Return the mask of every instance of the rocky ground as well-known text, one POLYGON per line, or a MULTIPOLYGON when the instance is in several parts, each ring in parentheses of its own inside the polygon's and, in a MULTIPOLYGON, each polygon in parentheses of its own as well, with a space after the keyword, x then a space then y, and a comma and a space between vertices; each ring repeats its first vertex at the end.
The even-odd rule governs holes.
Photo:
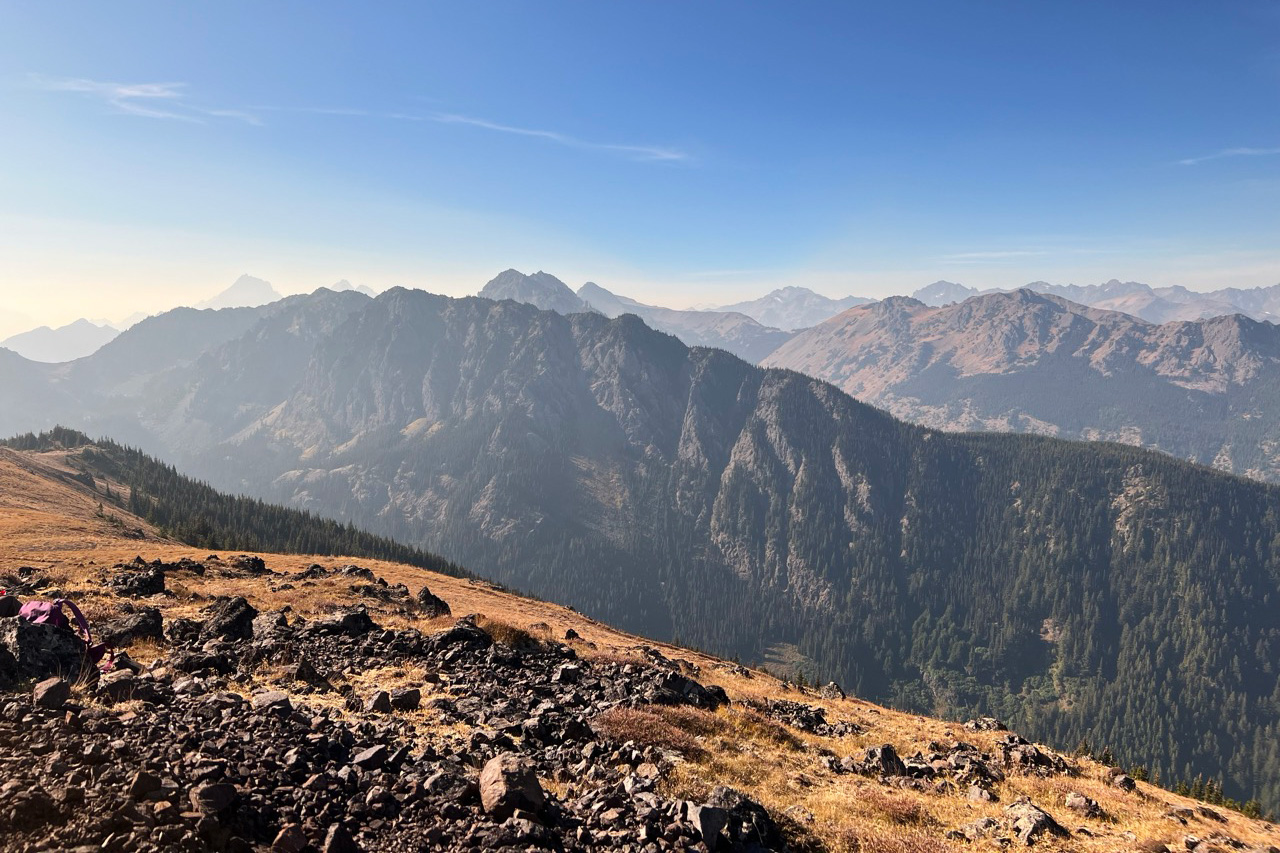
MULTIPOLYGON (((830 716, 846 699, 836 684, 815 692, 779 684, 782 697, 729 696, 706 667, 643 645, 628 655, 595 654, 574 629, 541 635, 473 614, 455 618, 448 602, 423 587, 416 593, 358 566, 313 566, 297 572, 275 571, 257 556, 206 560, 136 561, 101 571, 97 628, 115 647, 130 648, 105 675, 83 666, 82 648, 69 630, 0 617, 0 850, 194 850, 354 851, 361 850, 922 850, 1036 844, 1062 846, 1101 834, 1131 848, 1141 841, 1086 790, 1081 765, 984 720, 909 754, 877 739, 875 714, 830 716), (789 767, 788 791, 856 778, 857 809, 876 808, 877 831, 855 835, 823 832, 819 798, 753 795, 744 779, 767 791, 768 769, 734 770, 729 750, 761 763, 766 742, 789 767), (247 597, 194 592, 231 586, 300 594, 325 584, 350 591, 353 600, 306 617, 289 606, 259 609, 247 597), (1010 783, 1036 779, 1066 793, 1057 801, 1033 800, 1010 783), (435 630, 390 625, 373 617, 392 612, 413 615, 435 630), (943 804, 981 814, 967 821, 935 817, 943 804)), ((1178 850, 1270 849, 1236 839, 1219 813, 1204 807, 1164 813, 1178 850)), ((30 569, 0 579, 18 597, 57 598, 56 582, 30 569)), ((1134 796, 1134 781, 1117 772, 1102 783, 1117 796, 1134 796)), ((715 674, 763 682, 766 678, 736 665, 716 663, 715 674)))

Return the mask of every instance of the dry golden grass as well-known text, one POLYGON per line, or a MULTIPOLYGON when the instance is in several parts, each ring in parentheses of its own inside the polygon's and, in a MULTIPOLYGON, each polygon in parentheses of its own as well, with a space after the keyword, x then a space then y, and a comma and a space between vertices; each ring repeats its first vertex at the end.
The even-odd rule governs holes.
MULTIPOLYGON (((455 615, 477 614, 502 643, 558 640, 571 628, 582 638, 569 643, 585 658, 622 664, 646 662, 635 648, 642 642, 668 657, 700 668, 699 680, 724 687, 736 705, 713 713, 664 707, 612 720, 623 740, 694 747, 663 784, 669 794, 692 797, 705 795, 715 785, 728 784, 743 790, 778 815, 799 816, 794 824, 803 839, 833 851, 912 853, 999 849, 991 840, 962 846, 942 839, 945 832, 981 817, 1002 818, 1003 805, 1025 794, 1069 828, 1087 827, 1091 833, 1039 845, 1048 850, 1098 851, 1132 850, 1149 841, 1179 847, 1185 834, 1225 833, 1249 845, 1280 845, 1278 827, 1221 809, 1225 825, 1194 817, 1186 827, 1163 817, 1171 808, 1194 808, 1198 803, 1141 782, 1134 794, 1108 786, 1102 765, 1079 759, 1080 776, 1043 779, 1017 775, 994 787, 1000 803, 969 802, 961 793, 927 794, 882 787, 872 779, 830 773, 821 763, 821 749, 845 756, 886 742, 910 756, 930 742, 963 740, 991 753, 997 733, 970 732, 955 723, 898 712, 857 699, 829 700, 798 688, 785 689, 777 679, 755 670, 743 674, 711 656, 622 633, 565 607, 511 596, 484 582, 449 577, 398 564, 354 558, 262 554, 275 575, 255 578, 170 574, 170 595, 154 599, 167 618, 198 615, 214 596, 243 595, 261 611, 290 607, 294 613, 312 619, 354 599, 349 577, 325 577, 305 582, 283 578, 317 563, 330 569, 356 562, 393 584, 404 583, 415 593, 424 584, 450 604, 455 615), (834 739, 798 733, 738 704, 743 699, 785 698, 823 707, 829 720, 850 720, 866 728, 865 734, 834 739), (1107 816, 1084 820, 1063 808, 1063 797, 1074 790, 1098 801, 1107 816)), ((140 556, 146 560, 203 559, 208 553, 159 538, 144 522, 120 513, 122 525, 97 517, 98 496, 80 484, 58 478, 69 473, 58 454, 17 454, 0 449, 0 573, 28 564, 49 576, 96 620, 113 615, 121 601, 102 586, 113 565, 140 556), (146 531, 146 539, 129 538, 125 531, 136 526, 146 531)), ((363 692, 411 684, 422 687, 425 699, 449 686, 434 687, 410 667, 347 673, 346 678, 363 692)), ((385 625, 438 632, 455 620, 422 618, 414 606, 367 601, 371 616, 385 625)), ((429 709, 406 715, 425 738, 459 738, 468 734, 463 727, 444 725, 429 709)), ((340 694, 315 694, 297 698, 308 704, 341 707, 340 694)), ((158 647, 138 642, 129 651, 142 662, 161 653, 158 647)), ((263 669, 257 683, 268 684, 280 673, 263 669)))

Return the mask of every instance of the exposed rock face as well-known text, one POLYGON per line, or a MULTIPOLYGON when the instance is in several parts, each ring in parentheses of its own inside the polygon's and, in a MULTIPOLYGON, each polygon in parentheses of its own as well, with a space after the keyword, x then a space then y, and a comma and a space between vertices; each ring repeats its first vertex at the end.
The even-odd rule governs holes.
POLYGON ((855 309, 803 333, 768 356, 763 364, 797 370, 833 382, 850 394, 911 421, 947 430, 993 430, 1044 433, 1068 438, 1112 440, 1151 447, 1246 476, 1280 482, 1280 410, 1276 410, 1276 376, 1280 371, 1280 327, 1237 315, 1155 325, 1125 314, 1088 308, 1058 297, 1025 290, 981 296, 936 309, 912 299, 896 297, 855 309))

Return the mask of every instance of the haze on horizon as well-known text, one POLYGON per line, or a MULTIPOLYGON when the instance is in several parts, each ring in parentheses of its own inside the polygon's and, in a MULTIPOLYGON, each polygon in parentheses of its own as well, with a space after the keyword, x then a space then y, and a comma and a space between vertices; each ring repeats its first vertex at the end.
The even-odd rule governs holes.
POLYGON ((699 4, 416 4, 367 10, 321 2, 298 10, 241 3, 200 6, 149 2, 12 7, 0 32, 0 157, 0 331, 160 310, 209 298, 245 271, 268 280, 282 293, 309 291, 342 278, 379 290, 398 284, 457 295, 472 293, 504 267, 551 272, 575 288, 589 279, 619 293, 674 307, 735 302, 793 283, 833 296, 903 294, 941 278, 983 288, 1011 288, 1036 280, 1087 285, 1114 278, 1203 290, 1280 284, 1280 110, 1280 6, 1259 0, 1205 4, 964 4, 915 1, 891 5, 699 4))

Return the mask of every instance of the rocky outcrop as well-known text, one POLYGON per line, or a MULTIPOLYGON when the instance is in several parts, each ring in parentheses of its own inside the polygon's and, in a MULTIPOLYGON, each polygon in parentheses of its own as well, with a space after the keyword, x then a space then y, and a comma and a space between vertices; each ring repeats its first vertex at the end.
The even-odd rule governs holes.
POLYGON ((1070 837, 1070 833, 1063 827, 1048 813, 1031 802, 1029 798, 1024 797, 1005 808, 1005 813, 1015 837, 1025 845, 1031 845, 1044 836, 1049 836, 1063 838, 1070 837))
MULTIPOLYGON (((384 628, 361 606, 308 622, 283 611, 259 613, 241 597, 214 603, 201 623, 170 619, 164 655, 146 670, 113 672, 83 689, 91 702, 73 702, 69 682, 54 677, 27 691, 0 695, 0 820, 6 828, 5 849, 41 844, 45 849, 166 850, 317 850, 444 849, 603 851, 627 849, 638 838, 651 850, 784 850, 785 842, 768 811, 738 791, 716 788, 705 801, 680 801, 658 794, 657 781, 677 757, 656 748, 600 739, 589 723, 608 708, 663 703, 715 706, 724 696, 682 673, 677 665, 584 662, 566 645, 551 642, 519 647, 503 646, 468 617, 435 634, 384 628), (362 692, 345 683, 356 710, 308 704, 312 683, 346 682, 345 674, 388 665, 429 674, 421 682, 362 692), (423 737, 417 727, 422 711, 465 735, 423 737), (274 685, 260 683, 264 672, 282 673, 274 685), (41 759, 56 748, 58 762, 41 759), (554 795, 541 780, 557 782, 554 795)), ((33 656, 30 638, 48 633, 19 619, 1 619, 0 629, 20 623, 18 652, 27 668, 56 666, 56 656, 33 656)))
POLYGON ((418 593, 415 599, 424 617, 429 618, 437 618, 451 615, 451 610, 447 602, 432 593, 428 587, 424 585, 418 593))
POLYGON ((0 684, 23 678, 43 678, 56 675, 75 681, 87 665, 85 644, 70 630, 49 624, 36 624, 16 616, 0 618, 0 684))

